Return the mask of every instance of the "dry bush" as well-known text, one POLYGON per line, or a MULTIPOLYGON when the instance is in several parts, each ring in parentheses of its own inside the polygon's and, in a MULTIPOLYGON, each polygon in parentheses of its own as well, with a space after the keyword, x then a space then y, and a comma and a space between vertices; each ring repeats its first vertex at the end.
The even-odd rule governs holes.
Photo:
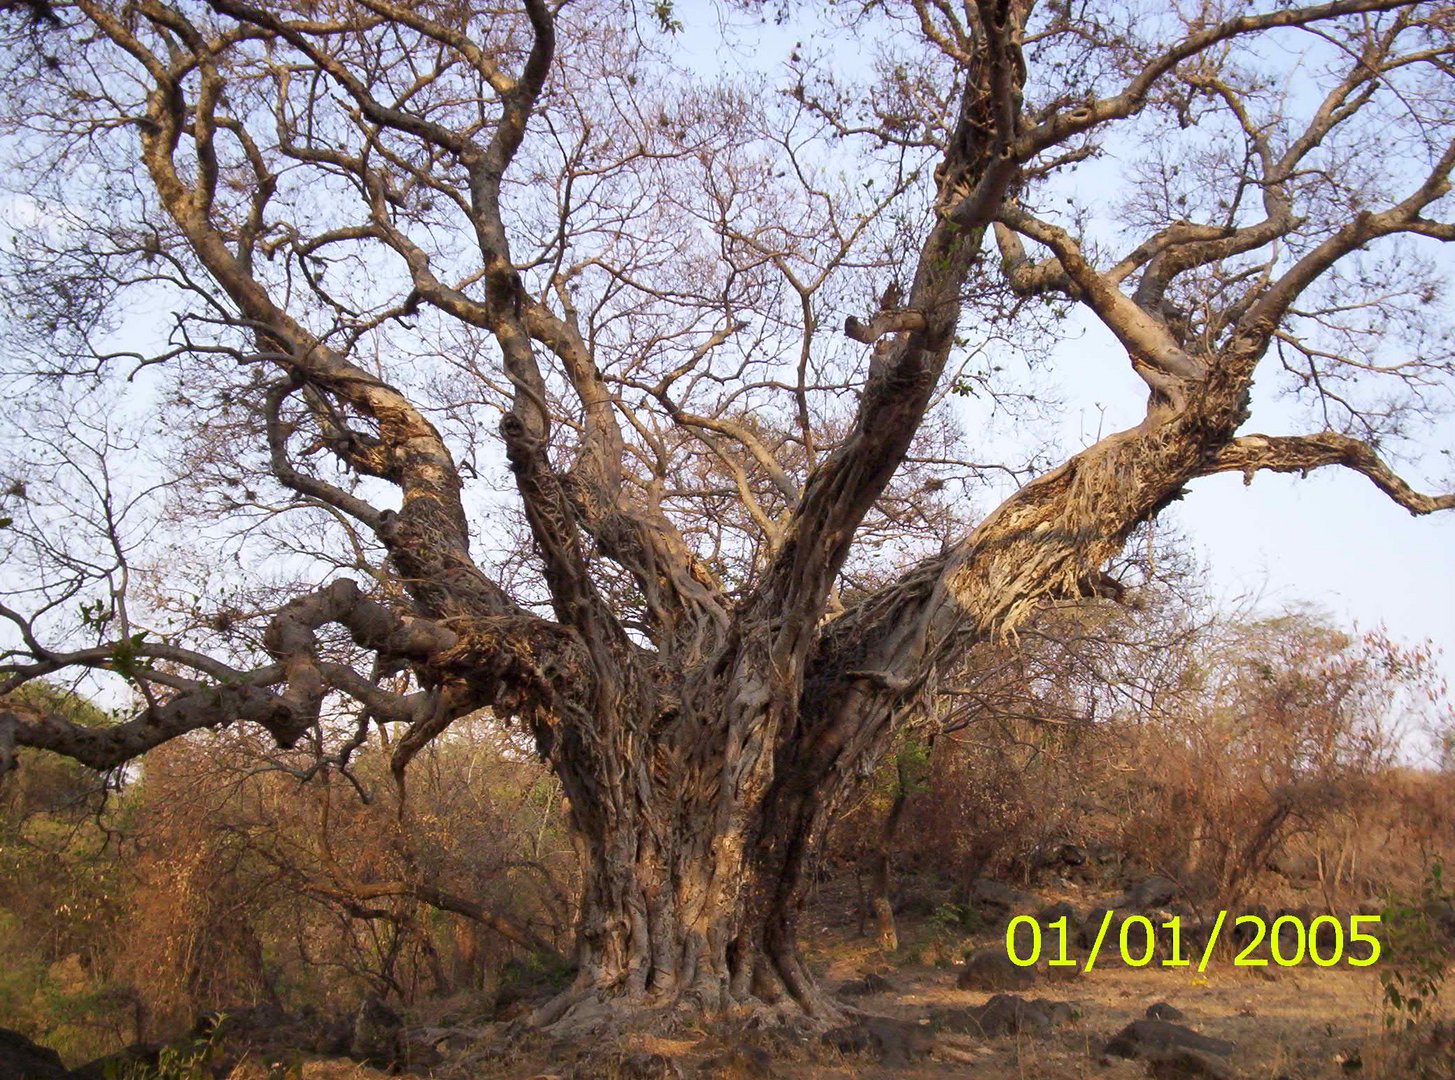
POLYGON ((354 757, 350 777, 326 768, 300 783, 303 759, 283 759, 237 731, 164 748, 165 761, 143 779, 135 796, 136 827, 144 854, 132 867, 138 878, 128 930, 136 980, 167 1030, 199 1011, 267 1001, 287 1006, 348 1007, 367 991, 403 1001, 497 988, 508 963, 544 955, 547 966, 562 964, 556 951, 568 937, 575 873, 554 782, 500 732, 482 721, 431 745, 414 765, 404 806, 387 770, 385 747, 365 746, 354 757))
POLYGON ((1190 895, 1220 906, 1236 905, 1257 888, 1270 865, 1288 857, 1293 842, 1350 830, 1375 803, 1377 781, 1392 765, 1401 729, 1434 688, 1427 653, 1402 647, 1379 632, 1352 637, 1306 612, 1222 628, 1201 646, 1171 707, 1146 718, 1133 717, 1122 727, 1127 757, 1141 765, 1113 791, 1118 845, 1147 867, 1181 880, 1190 895))
MULTIPOLYGON (((1107 887, 1153 872, 1170 876, 1199 905, 1232 907, 1254 895, 1281 902, 1291 891, 1330 908, 1367 901, 1395 885, 1417 881, 1432 852, 1451 842, 1452 776, 1396 766, 1396 751, 1424 718, 1449 712, 1428 649, 1403 647, 1382 633, 1348 634, 1307 611, 1262 620, 1214 620, 1171 604, 1142 613, 1039 626, 1039 647, 980 657, 968 701, 941 714, 951 730, 929 740, 934 750, 901 815, 896 863, 902 870, 948 877, 961 892, 979 874, 1031 881, 1049 867, 1069 871, 1056 856, 1070 842, 1087 861, 1080 872, 1107 887)), ((840 820, 838 850, 852 858, 870 851, 898 784, 892 761, 871 793, 840 820)))
POLYGON ((1041 857, 1061 842, 1080 838, 1086 805, 1077 775, 1091 756, 1095 733, 1008 719, 989 732, 973 728, 953 733, 937 741, 924 797, 911 802, 902 835, 935 837, 935 848, 916 861, 921 869, 938 869, 963 890, 978 876, 994 876, 1028 880, 1041 857))
POLYGON ((1160 685, 1175 680, 1180 657, 1196 627, 1186 611, 1169 599, 1132 613, 1109 606, 1071 612, 1051 611, 1021 632, 1017 641, 978 648, 954 680, 947 680, 932 710, 913 726, 867 790, 837 821, 831 847, 842 858, 870 867, 887 847, 900 872, 937 878, 948 887, 948 900, 965 901, 977 876, 995 876, 1029 881, 1065 843, 1087 843, 1087 822, 1099 805, 1088 776, 1107 765, 1106 743, 1113 716, 1149 707, 1160 685))
POLYGON ((100 778, 60 759, 25 756, 0 793, 0 1011, 15 1025, 74 1059, 86 1059, 134 1041, 177 1035, 201 1012, 263 1004, 343 1013, 371 992, 405 1003, 469 991, 484 1009, 513 981, 548 982, 563 976, 577 886, 575 856, 567 839, 558 783, 499 726, 477 719, 460 722, 416 759, 403 805, 387 766, 389 746, 367 742, 354 753, 347 776, 331 765, 300 781, 318 761, 307 748, 284 754, 235 727, 167 745, 103 803, 100 778))
MULTIPOLYGON (((956 672, 939 678, 939 696, 920 727, 937 737, 946 736, 967 747, 981 747, 1002 757, 1013 771, 1018 751, 1024 762, 1039 765, 1045 753, 1077 769, 1084 763, 1065 757, 1112 722, 1130 716, 1148 716, 1165 707, 1165 698, 1183 684, 1194 653, 1206 637, 1212 618, 1189 599, 1185 591, 1192 574, 1180 547, 1163 554, 1170 565, 1119 604, 1104 603, 1046 607, 1011 639, 978 646, 956 672)), ((1126 572, 1147 575, 1145 566, 1126 572)))
POLYGON ((1455 773, 1394 765, 1368 779, 1362 800, 1346 812, 1334 815, 1323 827, 1292 838, 1276 862, 1276 869, 1295 889, 1316 890, 1329 906, 1376 903, 1391 894, 1412 895, 1418 891, 1425 868, 1436 862, 1455 865, 1455 773))

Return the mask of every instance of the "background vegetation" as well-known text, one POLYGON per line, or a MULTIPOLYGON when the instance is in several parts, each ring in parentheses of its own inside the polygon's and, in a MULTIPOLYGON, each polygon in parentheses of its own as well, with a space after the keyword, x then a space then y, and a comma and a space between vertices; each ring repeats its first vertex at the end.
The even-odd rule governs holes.
MULTIPOLYGON (((870 786, 834 823, 819 903, 849 894, 868 935, 881 892, 891 911, 975 930, 976 883, 987 877, 1028 889, 1074 883, 1092 892, 1165 875, 1196 908, 1301 906, 1320 911, 1406 910, 1406 936, 1431 930, 1431 867, 1455 862, 1455 776, 1450 705, 1427 648, 1403 646, 1381 632, 1349 633, 1309 610, 1258 618, 1230 618, 1161 592, 1133 607, 1053 612, 945 689, 940 710, 914 719, 870 786)), ((289 755, 237 727, 178 741, 105 780, 64 759, 26 754, 0 794, 0 1012, 21 1031, 78 1062, 131 1043, 177 1037, 203 1012, 268 1004, 291 1014, 349 1015, 368 994, 406 1006, 445 1002, 490 1017, 566 978, 578 877, 559 785, 517 739, 484 714, 431 744, 411 772, 406 803, 387 772, 388 743, 362 744, 346 773, 317 763, 308 747, 289 755)), ((92 724, 108 722, 100 711, 52 686, 28 689, 92 724)), ((1437 990, 1443 969, 1391 985, 1437 990)))

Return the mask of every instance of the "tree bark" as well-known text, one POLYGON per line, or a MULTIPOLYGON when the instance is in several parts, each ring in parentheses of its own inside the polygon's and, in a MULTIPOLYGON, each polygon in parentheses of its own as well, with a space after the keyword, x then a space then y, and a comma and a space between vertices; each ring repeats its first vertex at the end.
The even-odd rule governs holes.
POLYGON ((897 951, 898 939, 891 896, 891 862, 899 830, 914 782, 907 762, 902 757, 896 760, 894 795, 889 809, 874 840, 874 846, 870 856, 870 902, 875 919, 876 938, 880 949, 886 952, 897 951))

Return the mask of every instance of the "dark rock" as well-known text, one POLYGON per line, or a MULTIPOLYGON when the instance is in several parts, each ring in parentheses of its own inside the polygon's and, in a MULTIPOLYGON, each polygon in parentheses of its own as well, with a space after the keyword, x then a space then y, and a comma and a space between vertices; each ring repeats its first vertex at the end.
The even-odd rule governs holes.
POLYGON ((977 878, 971 888, 972 898, 977 904, 1000 909, 1007 912, 1016 911, 1033 911, 1038 903, 1035 897, 998 881, 986 878, 977 878))
POLYGON ((1113 912, 1098 962, 1112 958, 1118 951, 1114 946, 1119 940, 1119 928, 1129 913, 1113 904, 1096 906, 1089 909, 1074 932, 1074 943, 1078 948, 1087 949, 1092 948, 1100 934, 1102 925, 1108 911, 1113 912), (1108 943, 1114 947, 1108 948, 1108 943))
POLYGON ((1184 958, 1190 956, 1195 959, 1203 954, 1207 947, 1215 922, 1194 919, 1183 923, 1181 944, 1184 958))
POLYGON ((69 1074, 56 1051, 36 1044, 21 1033, 0 1027, 0 1080, 67 1080, 69 1074))
POLYGON ((1179 890, 1177 884, 1170 879, 1159 875, 1153 875, 1142 880, 1128 889, 1126 895, 1126 905, 1138 909, 1159 908, 1171 903, 1179 890))
POLYGON ((1150 1005, 1147 1009, 1145 1015, 1147 1019, 1167 1021, 1176 1021, 1184 1018, 1184 1013, 1174 1006, 1165 1002, 1160 1002, 1150 1005))
POLYGON ((152 1073, 159 1070, 162 1046, 157 1044, 135 1044, 120 1051, 92 1060, 69 1073, 71 1080, 113 1080, 117 1077, 152 1073))
POLYGON ((1068 842, 1058 841, 1039 845, 1032 853, 1028 861, 1031 868, 1037 871, 1053 868, 1082 865, 1087 859, 1085 851, 1076 845, 1068 842))
POLYGON ((1104 1051, 1107 1055, 1125 1058, 1149 1060, 1172 1051, 1189 1050, 1202 1054, 1226 1056, 1233 1052, 1235 1045, 1230 1042, 1202 1035, 1184 1026, 1158 1019, 1145 1019, 1132 1022, 1108 1042, 1104 1051))
POLYGON ((1082 867, 1088 860, 1087 851, 1073 843, 1061 841, 1049 843, 1038 847, 1031 856, 1030 865, 1034 870, 1043 870, 1053 868, 1082 867))
POLYGON ((1067 918, 1068 931, 1074 933, 1078 926, 1079 921, 1076 909, 1070 904, 1064 901, 1060 901, 1044 907, 1036 914, 1036 918, 1043 928, 1063 917, 1067 918))
POLYGON ((1008 933, 1013 940, 1013 955, 1023 958, 1032 958, 1038 955, 1038 936, 1040 941, 1039 953, 1042 959, 1055 954, 1058 939, 1055 932, 1038 934, 1037 927, 1032 924, 1029 918, 1016 916, 1020 920, 1011 925, 1009 919, 1005 928, 996 933, 1002 944, 1000 948, 1004 949, 1004 942, 1008 933))
POLYGON ((1325 922, 1319 923, 1315 928, 1311 918, 1308 936, 1308 947, 1310 951, 1316 950, 1320 956, 1327 958, 1338 954, 1342 944, 1343 930, 1348 924, 1347 919, 1343 920, 1343 927, 1325 922))
POLYGON ((993 946, 976 950, 968 956, 958 976, 956 985, 959 989, 991 992, 1009 990, 1026 989, 1034 985, 1037 976, 1034 969, 1013 964, 1002 947, 993 946))
POLYGON ((992 1037, 1011 1034, 1040 1032, 1073 1019, 1075 1010, 1068 1003, 1039 999, 1028 1000, 1015 995, 997 994, 981 1007, 938 1010, 932 1014, 932 1022, 938 1030, 992 1037))
POLYGON ((834 1029, 824 1035, 824 1041, 845 1053, 871 1054, 890 1067, 903 1067, 928 1054, 933 1047, 934 1041, 933 1033, 926 1027, 912 1022, 886 1017, 870 1016, 859 1022, 834 1029))
POLYGON ((1277 927, 1276 943, 1270 942, 1269 948, 1274 951, 1272 957, 1275 961, 1281 959, 1286 962, 1303 962, 1307 957, 1306 927, 1309 919, 1296 916, 1299 920, 1298 924, 1292 921, 1279 922, 1274 920, 1277 927))
POLYGON ((844 983, 839 989, 839 995, 853 997, 871 995, 895 991, 895 985, 887 978, 879 974, 870 972, 857 979, 844 983))
POLYGON ((1232 1080, 1233 1073, 1227 1064, 1215 1056, 1187 1048, 1175 1048, 1170 1050, 1156 1051, 1148 1057, 1148 1075, 1155 1080, 1232 1080))
POLYGON ((981 1009, 980 1027, 988 1035, 1046 1031, 1052 1027, 1070 1021, 1076 1013, 1068 1003, 1041 999, 1026 1000, 1014 995, 1001 994, 993 996, 981 1009))

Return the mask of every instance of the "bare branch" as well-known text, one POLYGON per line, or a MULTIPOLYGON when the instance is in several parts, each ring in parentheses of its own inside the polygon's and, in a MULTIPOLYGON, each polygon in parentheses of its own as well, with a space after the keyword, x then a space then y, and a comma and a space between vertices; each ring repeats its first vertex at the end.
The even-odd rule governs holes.
POLYGON ((1368 443, 1335 432, 1295 436, 1268 436, 1256 434, 1238 437, 1226 445, 1202 471, 1203 476, 1221 472, 1242 472, 1248 484, 1256 472, 1265 471, 1306 474, 1313 469, 1334 465, 1360 472, 1395 502, 1417 516, 1455 508, 1455 493, 1428 495, 1416 491, 1387 465, 1368 443))

